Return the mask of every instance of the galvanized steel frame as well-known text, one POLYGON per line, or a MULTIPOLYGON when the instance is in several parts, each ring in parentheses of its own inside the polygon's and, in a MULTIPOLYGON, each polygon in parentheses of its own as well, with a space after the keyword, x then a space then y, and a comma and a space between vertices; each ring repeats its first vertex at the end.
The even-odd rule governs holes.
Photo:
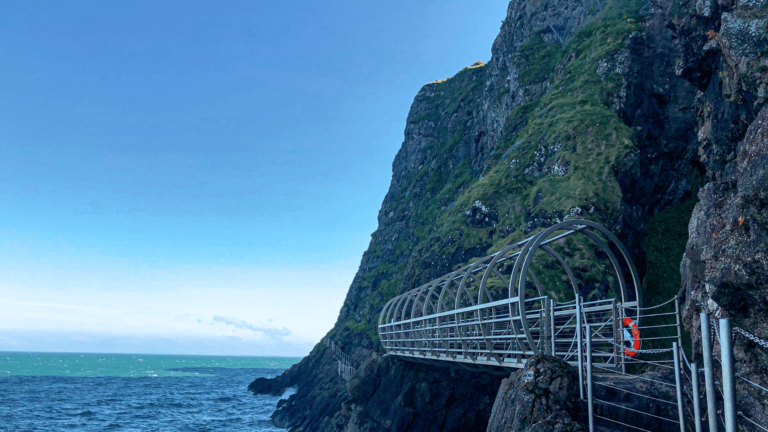
MULTIPOLYGON (((576 311, 575 306, 559 306, 549 297, 533 269, 534 255, 541 251, 552 257, 563 269, 575 295, 580 293, 578 281, 568 263, 551 245, 573 235, 583 235, 610 260, 620 304, 635 308, 641 307, 640 281, 635 267, 625 246, 606 228, 594 222, 574 219, 559 223, 537 234, 391 299, 384 307, 379 318, 379 336, 385 352, 421 362, 434 360, 447 361, 475 370, 474 365, 509 367, 521 367, 527 358, 542 352, 553 352, 558 355, 575 357, 576 347, 571 344, 573 353, 559 351, 554 337, 564 329, 557 330, 556 318, 567 327, 576 311), (488 290, 488 281, 497 277, 506 287, 506 298, 498 298, 505 293, 488 290), (526 289, 530 285, 537 293, 528 299, 526 289), (631 280, 628 284, 624 271, 628 273, 631 280), (611 247, 618 251, 618 258, 611 247)), ((598 313, 592 322, 585 316, 584 324, 613 321, 626 312, 613 300, 585 303, 584 312, 598 313)), ((616 325, 610 329, 612 339, 616 334, 616 325)), ((635 317, 639 326, 639 310, 635 317)), ((577 336, 573 330, 574 343, 577 336)))

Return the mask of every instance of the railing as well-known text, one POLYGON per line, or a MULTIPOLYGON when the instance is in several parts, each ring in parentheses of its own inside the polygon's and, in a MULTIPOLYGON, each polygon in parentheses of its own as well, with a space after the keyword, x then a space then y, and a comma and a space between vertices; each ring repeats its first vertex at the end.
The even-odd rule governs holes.
POLYGON ((758 418, 750 417, 737 407, 739 395, 751 390, 762 393, 764 402, 768 396, 768 388, 734 372, 733 337, 738 334, 767 349, 768 342, 738 327, 732 329, 729 319, 721 319, 717 325, 706 313, 700 315, 703 347, 703 368, 688 359, 681 345, 681 333, 679 305, 676 298, 662 306, 674 302, 676 311, 645 313, 645 329, 663 329, 670 324, 658 324, 653 322, 673 315, 677 334, 656 337, 651 340, 671 342, 671 347, 665 348, 642 349, 622 348, 622 371, 602 365, 603 361, 594 357, 595 341, 612 342, 604 337, 590 325, 585 326, 586 357, 584 369, 579 368, 579 375, 585 374, 586 398, 582 397, 587 404, 590 431, 601 425, 648 432, 673 427, 683 432, 703 432, 705 423, 710 432, 716 432, 722 428, 727 432, 746 431, 768 431, 768 413, 761 412, 758 418), (634 374, 626 372, 631 365, 644 366, 648 370, 662 371, 657 374, 634 374), (621 393, 627 397, 647 401, 643 408, 621 402, 621 393), (615 396, 611 401, 597 396, 594 390, 599 387, 615 396), (637 392, 637 388, 650 382, 656 387, 652 391, 637 392), (650 356, 650 359, 626 355, 631 352, 650 356), (721 381, 717 382, 714 371, 719 368, 721 372, 721 381), (716 341, 720 348, 720 355, 713 349, 716 341), (640 427, 641 423, 655 426, 646 428, 640 427), (621 377, 621 383, 614 382, 617 375, 621 377), (634 417, 632 422, 618 420, 634 417), (663 370, 671 371, 664 375, 663 370))
MULTIPOLYGON (((557 356, 577 367, 581 399, 588 405, 590 431, 594 431, 595 425, 647 431, 676 427, 682 431, 701 432, 703 423, 713 432, 722 424, 727 432, 736 432, 737 418, 741 418, 741 430, 768 432, 768 413, 749 415, 735 409, 738 395, 749 390, 768 393, 768 389, 757 382, 761 379, 734 374, 732 336, 743 336, 763 348, 768 348, 768 342, 743 329, 731 329, 728 320, 721 320, 719 330, 702 314, 703 369, 696 363, 690 363, 682 348, 682 330, 679 298, 674 298, 655 306, 642 307, 638 275, 626 249, 610 231, 590 221, 568 220, 435 280, 393 298, 385 305, 379 317, 379 339, 386 354, 417 362, 441 364, 508 375, 510 368, 522 368, 530 358, 541 353, 557 356), (563 255, 577 256, 580 249, 579 271, 590 264, 609 286, 601 289, 603 293, 612 292, 617 297, 582 301, 578 278, 563 255), (569 283, 576 300, 560 301, 552 295, 553 280, 550 270, 562 269, 561 280, 569 283), (714 384, 714 360, 722 366, 723 385, 714 384), (712 332, 721 348, 721 356, 712 355, 712 332), (550 284, 545 284, 535 271, 546 269, 550 284), (594 246, 592 253, 584 253, 584 240, 594 246), (648 383, 653 386, 640 393, 635 388, 648 383), (635 404, 637 400, 647 400, 648 404, 635 404), (702 394, 706 394, 706 404, 702 403, 702 394), (637 339, 631 331, 641 334, 637 339)), ((339 374, 349 379, 351 363, 344 363, 340 353, 339 374)))
MULTIPOLYGON (((478 365, 498 367, 522 367, 530 357, 540 353, 560 353, 564 357, 577 359, 576 323, 577 309, 583 307, 584 322, 598 324, 602 335, 618 341, 617 312, 624 316, 627 312, 618 308, 640 306, 639 277, 626 249, 610 231, 598 224, 584 220, 568 220, 421 286, 391 299, 384 307, 379 318, 379 338, 386 353, 418 361, 452 362, 471 369, 478 365), (603 299, 580 304, 574 301, 560 302, 546 294, 545 285, 536 273, 542 266, 559 268, 566 287, 576 296, 580 293, 577 277, 562 253, 582 248, 582 255, 592 257, 589 261, 581 260, 579 271, 591 264, 595 273, 611 283, 610 289, 620 299, 603 299)), ((618 351, 605 346, 607 352, 595 354, 612 358, 615 366, 619 366, 618 351)))
POLYGON ((382 343, 388 354, 415 361, 459 364, 470 369, 490 371, 522 366, 534 350, 559 357, 578 368, 580 395, 587 405, 591 432, 602 426, 649 432, 672 427, 681 431, 702 432, 705 424, 713 432, 723 427, 726 432, 747 431, 768 431, 767 413, 761 416, 751 416, 736 408, 739 393, 751 389, 762 392, 768 397, 768 388, 734 372, 733 336, 742 336, 764 348, 768 348, 768 342, 740 328, 731 329, 729 320, 720 320, 719 327, 702 313, 702 328, 704 367, 690 362, 682 347, 682 330, 679 299, 676 297, 659 305, 645 308, 620 303, 615 299, 582 302, 580 296, 572 302, 557 303, 545 296, 526 300, 526 318, 514 315, 516 299, 512 299, 381 326, 382 343), (638 348, 623 321, 629 315, 645 346, 638 348), (534 345, 526 345, 528 337, 521 334, 522 320, 526 320, 534 345), (723 383, 715 383, 714 370, 719 364, 723 383), (720 354, 712 353, 715 342, 720 346, 720 354))
POLYGON ((349 380, 356 371, 357 370, 354 366, 353 360, 346 354, 342 350, 334 341, 325 337, 324 342, 327 347, 332 350, 337 359, 339 377, 345 380, 349 380))

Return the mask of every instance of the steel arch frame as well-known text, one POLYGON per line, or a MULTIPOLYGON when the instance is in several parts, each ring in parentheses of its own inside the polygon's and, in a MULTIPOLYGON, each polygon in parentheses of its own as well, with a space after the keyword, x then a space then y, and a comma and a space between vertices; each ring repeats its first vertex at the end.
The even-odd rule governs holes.
MULTIPOLYGON (((574 295, 579 293, 579 283, 567 260, 549 245, 573 235, 583 235, 600 251, 604 253, 611 264, 614 289, 624 306, 642 307, 639 276, 626 248, 611 231, 599 224, 587 220, 573 219, 561 222, 532 236, 393 298, 386 303, 380 314, 378 324, 380 340, 387 354, 402 355, 425 360, 435 359, 452 361, 465 368, 471 364, 508 367, 519 367, 527 358, 540 353, 546 338, 545 319, 550 299, 533 269, 534 255, 540 251, 549 256, 564 270, 574 295), (488 282, 493 278, 503 282, 507 289, 506 299, 498 298, 499 294, 488 288, 488 282), (532 286, 539 296, 529 297, 525 290, 532 286)), ((635 318, 639 324, 639 314, 635 318)))

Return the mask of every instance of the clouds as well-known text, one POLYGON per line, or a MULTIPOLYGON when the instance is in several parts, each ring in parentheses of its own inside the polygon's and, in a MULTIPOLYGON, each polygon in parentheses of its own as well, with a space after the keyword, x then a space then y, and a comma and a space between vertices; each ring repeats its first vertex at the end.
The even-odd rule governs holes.
POLYGON ((219 335, 201 334, 187 335, 173 334, 169 335, 117 334, 102 332, 58 331, 41 331, 11 330, 3 329, 0 333, 0 351, 45 352, 112 353, 201 355, 275 356, 296 357, 305 356, 314 346, 314 342, 267 338, 239 337, 244 335, 219 335))
POLYGON ((291 331, 288 328, 284 327, 280 329, 272 327, 265 327, 257 326, 237 318, 231 318, 219 316, 214 316, 212 321, 234 326, 240 329, 253 331, 262 333, 272 339, 278 340, 290 335, 291 335, 291 331))

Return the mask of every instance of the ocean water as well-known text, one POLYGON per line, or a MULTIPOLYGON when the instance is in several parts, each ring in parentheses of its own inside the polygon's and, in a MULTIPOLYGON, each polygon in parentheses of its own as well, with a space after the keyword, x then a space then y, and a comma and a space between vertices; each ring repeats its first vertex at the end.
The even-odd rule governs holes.
POLYGON ((188 356, 121 354, 23 353, 0 352, 0 431, 46 431, 67 430, 90 431, 241 431, 274 432, 282 431, 272 425, 269 418, 281 397, 254 395, 246 390, 247 385, 257 377, 275 377, 301 358, 188 356))

